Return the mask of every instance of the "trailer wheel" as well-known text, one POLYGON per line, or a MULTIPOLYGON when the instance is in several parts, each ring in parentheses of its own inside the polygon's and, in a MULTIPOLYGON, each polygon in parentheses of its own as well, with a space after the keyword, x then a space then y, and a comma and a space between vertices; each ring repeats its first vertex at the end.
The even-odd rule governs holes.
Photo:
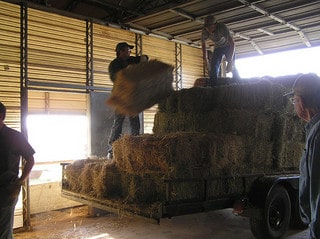
POLYGON ((270 191, 266 200, 265 206, 259 215, 254 216, 250 217, 250 222, 251 230, 255 237, 261 239, 277 239, 282 237, 285 233, 288 227, 290 222, 291 208, 290 198, 287 191, 284 187, 277 185, 270 191))
POLYGON ((299 200, 298 193, 296 193, 291 199, 291 206, 292 204, 291 214, 290 227, 293 229, 305 229, 308 227, 308 223, 301 215, 299 205, 299 200))

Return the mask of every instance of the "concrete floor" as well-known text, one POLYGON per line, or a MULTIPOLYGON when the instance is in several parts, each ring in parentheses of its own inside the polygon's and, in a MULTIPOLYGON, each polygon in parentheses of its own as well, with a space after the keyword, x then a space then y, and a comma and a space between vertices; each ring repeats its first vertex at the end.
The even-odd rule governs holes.
MULTIPOLYGON (((115 215, 116 214, 109 214, 98 217, 88 217, 88 208, 85 206, 61 211, 55 211, 47 213, 37 214, 31 218, 32 227, 33 231, 25 232, 15 233, 15 239, 72 239, 153 239, 227 239, 234 239, 239 238, 250 239, 254 238, 250 230, 249 222, 248 218, 240 217, 233 214, 231 209, 221 210, 204 213, 175 217, 170 219, 162 219, 160 225, 140 218, 115 215)), ((308 230, 300 231, 295 231, 289 230, 284 238, 289 239, 307 239, 308 230)))

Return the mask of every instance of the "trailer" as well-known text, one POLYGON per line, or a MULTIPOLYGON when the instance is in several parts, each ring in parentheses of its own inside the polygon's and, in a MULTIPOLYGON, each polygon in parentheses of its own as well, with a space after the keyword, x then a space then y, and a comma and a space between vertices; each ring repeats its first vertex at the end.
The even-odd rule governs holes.
POLYGON ((299 162, 305 139, 302 123, 293 112, 292 105, 282 96, 292 85, 294 78, 282 78, 276 81, 260 80, 254 82, 239 84, 221 85, 211 88, 196 87, 173 92, 169 97, 159 103, 154 122, 153 134, 145 134, 137 136, 124 136, 113 143, 114 165, 109 165, 105 162, 81 162, 79 167, 75 167, 74 173, 70 172, 72 165, 63 165, 62 196, 105 210, 140 216, 160 222, 160 218, 169 218, 182 215, 229 208, 233 208, 236 214, 249 217, 252 232, 256 238, 281 238, 289 227, 298 228, 305 228, 306 224, 300 215, 298 202, 299 180, 299 162), (89 182, 79 188, 81 180, 89 182), (101 172, 103 178, 97 178, 97 172, 101 172))
POLYGON ((69 190, 65 173, 65 169, 68 163, 62 163, 62 189, 61 193, 62 197, 105 211, 117 214, 139 217, 152 222, 160 223, 162 218, 169 218, 177 216, 230 208, 233 208, 233 212, 238 215, 250 218, 250 225, 253 235, 257 238, 281 238, 286 232, 289 227, 296 229, 305 229, 307 226, 300 215, 298 203, 298 188, 299 174, 292 172, 288 172, 283 174, 263 175, 265 174, 247 175, 241 175, 234 177, 215 177, 203 179, 198 178, 182 179, 164 179, 163 183, 166 189, 165 200, 151 203, 150 205, 144 204, 131 204, 121 200, 113 199, 103 199, 80 193, 76 193, 69 190), (198 185, 201 189, 196 197, 185 199, 176 200, 172 198, 173 188, 183 184, 187 184, 198 185), (223 195, 209 196, 209 185, 213 182, 219 182, 227 187, 230 180, 239 182, 241 194, 237 189, 237 193, 231 192, 223 195))

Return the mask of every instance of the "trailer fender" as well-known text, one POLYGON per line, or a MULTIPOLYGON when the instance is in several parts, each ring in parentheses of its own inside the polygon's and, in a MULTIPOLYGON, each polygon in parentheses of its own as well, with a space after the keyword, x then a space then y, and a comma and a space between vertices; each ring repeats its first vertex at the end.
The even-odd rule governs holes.
POLYGON ((266 176, 256 179, 252 185, 250 192, 248 193, 248 197, 251 205, 258 208, 264 208, 265 203, 268 196, 272 188, 280 184, 286 188, 291 198, 292 194, 293 196, 294 191, 297 192, 299 185, 299 176, 297 175, 290 176, 292 175, 288 176, 266 176))

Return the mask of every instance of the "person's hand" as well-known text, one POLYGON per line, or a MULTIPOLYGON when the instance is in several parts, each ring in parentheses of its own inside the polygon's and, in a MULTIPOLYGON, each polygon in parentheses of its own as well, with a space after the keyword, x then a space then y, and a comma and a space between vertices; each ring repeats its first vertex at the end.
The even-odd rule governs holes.
POLYGON ((140 62, 147 62, 149 58, 147 55, 141 55, 140 58, 140 62))
POLYGON ((205 69, 207 69, 208 73, 208 75, 211 69, 211 67, 207 58, 204 58, 205 69))
POLYGON ((232 64, 231 60, 230 62, 227 63, 226 70, 227 73, 231 72, 233 67, 232 64))
POLYGON ((19 194, 20 194, 21 186, 23 183, 23 181, 19 180, 17 180, 17 181, 8 185, 8 191, 10 192, 10 196, 13 200, 14 199, 18 198, 19 194))

